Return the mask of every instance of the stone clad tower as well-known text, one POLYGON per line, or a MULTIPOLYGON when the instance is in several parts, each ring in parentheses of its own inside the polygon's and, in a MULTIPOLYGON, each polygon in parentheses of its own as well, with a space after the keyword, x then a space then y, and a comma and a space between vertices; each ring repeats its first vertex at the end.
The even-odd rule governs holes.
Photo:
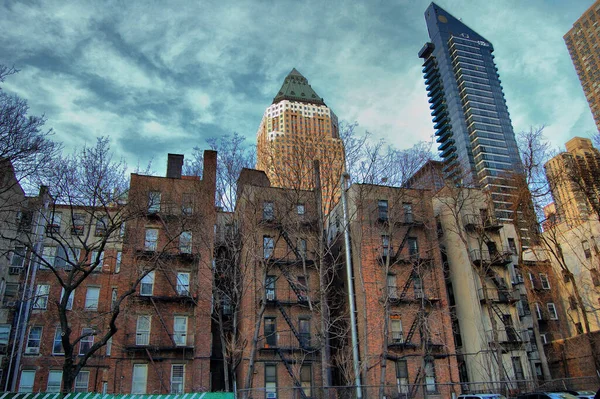
POLYGON ((310 86, 307 79, 294 68, 287 76, 272 103, 265 111, 257 133, 257 169, 265 171, 273 187, 287 188, 301 190, 309 190, 315 188, 314 160, 318 160, 320 164, 323 207, 326 213, 339 198, 339 181, 345 166, 344 147, 339 135, 337 116, 327 106, 323 100, 310 86))

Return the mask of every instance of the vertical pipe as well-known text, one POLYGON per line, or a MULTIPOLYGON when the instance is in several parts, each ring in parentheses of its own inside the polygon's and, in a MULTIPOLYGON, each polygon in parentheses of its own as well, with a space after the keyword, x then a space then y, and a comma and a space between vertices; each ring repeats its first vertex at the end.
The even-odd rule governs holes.
POLYGON ((354 290, 353 279, 353 273, 350 243, 349 220, 349 214, 346 193, 346 182, 349 177, 348 173, 343 173, 341 180, 341 194, 343 213, 344 236, 348 293, 348 298, 350 309, 350 315, 351 331, 353 358, 353 368, 355 377, 356 395, 356 399, 362 399, 361 380, 359 362, 358 339, 357 335, 356 314, 356 310, 354 290))

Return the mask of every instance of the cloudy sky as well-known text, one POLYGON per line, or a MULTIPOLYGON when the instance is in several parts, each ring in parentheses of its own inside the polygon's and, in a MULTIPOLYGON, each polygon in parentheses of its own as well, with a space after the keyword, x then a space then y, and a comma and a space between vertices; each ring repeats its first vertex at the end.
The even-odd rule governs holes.
MULTIPOLYGON (((45 114, 57 137, 69 149, 94 141, 97 136, 110 136, 114 149, 132 165, 153 159, 153 170, 163 173, 167 152, 190 154, 193 146, 204 147, 206 138, 237 132, 253 141, 263 113, 292 67, 296 67, 341 120, 359 122, 359 126, 403 149, 434 134, 417 52, 428 39, 423 13, 430 2, 425 0, 314 1, 210 0, 182 1, 22 1, 4 0, 0 4, 0 63, 16 66, 21 72, 7 80, 2 88, 28 99, 33 114, 45 114)), ((574 135, 590 136, 597 131, 562 37, 594 0, 438 0, 438 4, 492 42, 515 132, 533 125, 546 124, 546 134, 557 147, 574 135)))

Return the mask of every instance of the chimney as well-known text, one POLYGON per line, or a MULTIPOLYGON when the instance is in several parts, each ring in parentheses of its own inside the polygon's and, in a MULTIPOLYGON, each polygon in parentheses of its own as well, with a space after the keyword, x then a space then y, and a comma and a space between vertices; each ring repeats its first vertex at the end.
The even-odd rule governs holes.
POLYGON ((180 154, 170 154, 169 152, 168 157, 167 172, 166 177, 169 178, 181 179, 182 175, 182 170, 184 155, 180 154))

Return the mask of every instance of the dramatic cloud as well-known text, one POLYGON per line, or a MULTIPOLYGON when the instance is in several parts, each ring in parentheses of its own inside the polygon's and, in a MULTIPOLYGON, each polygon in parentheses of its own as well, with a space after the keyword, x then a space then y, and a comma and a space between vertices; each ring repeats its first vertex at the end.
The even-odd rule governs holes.
MULTIPOLYGON (((401 148, 432 137, 433 130, 417 52, 428 39, 423 15, 429 1, 361 2, 269 1, 225 2, 220 1, 130 2, 67 2, 60 0, 21 2, 9 0, 0 4, 0 62, 18 67, 21 73, 8 79, 3 88, 28 99, 34 114, 46 114, 49 124, 68 148, 92 142, 100 135, 110 135, 114 148, 133 165, 155 159, 154 169, 162 173, 167 152, 190 153, 193 146, 204 146, 207 138, 237 132, 253 141, 262 115, 292 67, 299 69, 342 120, 356 121, 376 138, 384 137, 401 148)), ((531 125, 546 124, 546 133, 558 147, 573 135, 590 136, 596 129, 562 37, 592 1, 560 2, 508 0, 496 3, 485 0, 441 0, 437 3, 494 43, 496 59, 515 130, 525 130, 531 125)))

